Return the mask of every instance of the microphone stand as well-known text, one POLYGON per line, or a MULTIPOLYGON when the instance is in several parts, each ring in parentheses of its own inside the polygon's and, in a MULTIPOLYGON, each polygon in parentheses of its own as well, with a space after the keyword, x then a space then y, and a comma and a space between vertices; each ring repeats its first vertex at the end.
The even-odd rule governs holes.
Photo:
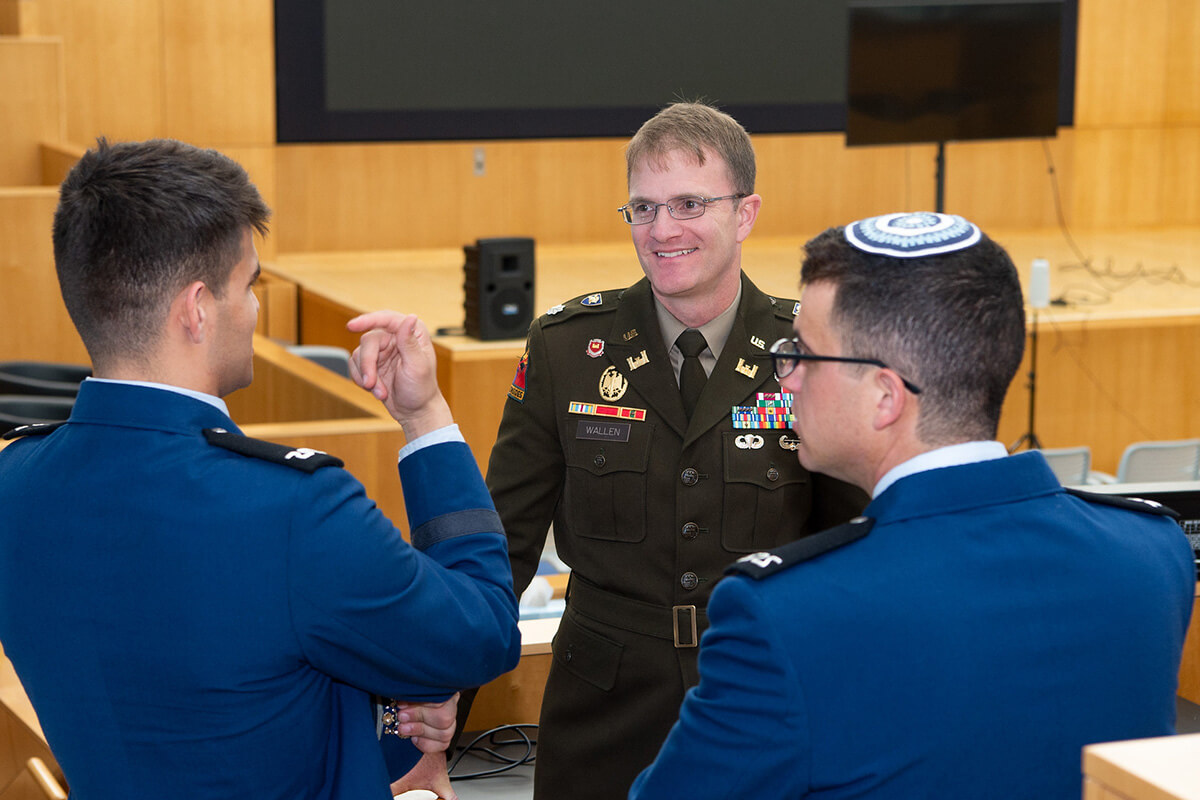
POLYGON ((1029 449, 1041 449, 1042 445, 1035 432, 1035 411, 1037 360, 1038 348, 1038 307, 1033 307, 1032 313, 1030 369, 1028 373, 1029 404, 1028 411, 1028 429, 1018 440, 1009 447, 1009 452, 1014 453, 1024 445, 1029 449))

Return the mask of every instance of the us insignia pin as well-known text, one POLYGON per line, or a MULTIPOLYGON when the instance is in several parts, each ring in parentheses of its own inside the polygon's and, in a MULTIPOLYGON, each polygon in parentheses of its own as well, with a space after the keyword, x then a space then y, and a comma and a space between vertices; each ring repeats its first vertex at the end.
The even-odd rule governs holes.
POLYGON ((600 357, 604 352, 605 343, 603 339, 594 338, 589 341, 586 350, 586 352, 589 357, 594 358, 600 357))
POLYGON ((765 350, 766 348, 766 344, 764 340, 756 336, 752 336, 750 339, 750 343, 757 348, 765 350))
POLYGON ((623 334, 623 339, 628 342, 632 340, 638 336, 638 333, 636 329, 631 329, 623 334))
POLYGON ((758 365, 747 364, 742 358, 738 358, 738 363, 735 369, 738 373, 742 374, 752 379, 755 377, 759 368, 758 365))
POLYGON ((597 306, 601 305, 603 301, 601 293, 594 293, 584 298, 580 301, 582 306, 597 306))
POLYGON ((631 356, 627 358, 627 360, 630 370, 634 370, 650 362, 647 352, 643 349, 637 356, 631 356))

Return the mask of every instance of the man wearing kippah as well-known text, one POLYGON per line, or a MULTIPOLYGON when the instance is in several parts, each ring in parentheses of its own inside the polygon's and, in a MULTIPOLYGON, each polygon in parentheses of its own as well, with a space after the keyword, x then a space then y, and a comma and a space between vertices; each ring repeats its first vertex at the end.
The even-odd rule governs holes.
POLYGON ((1150 504, 1063 489, 1037 451, 1011 456, 994 439, 1005 392, 1021 361, 1025 331, 1021 288, 1010 257, 974 225, 954 215, 889 214, 826 231, 808 243, 801 273, 802 302, 791 337, 771 347, 783 390, 794 393, 800 463, 860 486, 874 497, 862 517, 804 540, 745 557, 732 566, 712 597, 699 661, 700 677, 655 763, 636 780, 630 798, 1078 798, 1081 750, 1088 743, 1173 734, 1177 676, 1196 578, 1189 545, 1168 510, 1150 504))

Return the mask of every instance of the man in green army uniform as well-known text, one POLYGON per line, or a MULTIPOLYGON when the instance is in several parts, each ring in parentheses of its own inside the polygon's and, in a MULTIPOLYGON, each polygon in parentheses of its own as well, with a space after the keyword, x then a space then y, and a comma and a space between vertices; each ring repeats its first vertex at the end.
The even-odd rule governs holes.
POLYGON ((789 336, 797 302, 766 296, 741 271, 741 245, 754 226, 762 199, 754 193, 755 157, 748 135, 733 118, 705 104, 679 103, 664 109, 641 128, 627 148, 629 203, 621 209, 646 277, 627 289, 596 292, 553 308, 534 323, 508 399, 486 478, 508 535, 515 588, 519 595, 534 577, 551 522, 559 556, 572 568, 566 611, 553 646, 554 659, 543 702, 535 775, 535 798, 550 800, 624 797, 637 773, 651 762, 676 719, 685 691, 698 681, 696 661, 708 597, 724 568, 742 555, 767 549, 853 518, 867 502, 864 493, 836 480, 804 471, 795 457, 795 433, 788 429, 790 396, 781 394, 767 351, 775 340, 789 336))

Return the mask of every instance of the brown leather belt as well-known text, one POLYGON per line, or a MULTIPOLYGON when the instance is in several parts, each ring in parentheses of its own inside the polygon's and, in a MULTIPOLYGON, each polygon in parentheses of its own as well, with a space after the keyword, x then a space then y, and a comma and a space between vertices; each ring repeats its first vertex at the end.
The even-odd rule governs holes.
POLYGON ((672 641, 677 649, 698 647, 700 634, 708 627, 706 611, 693 605, 661 606, 629 598, 600 588, 572 573, 567 589, 568 607, 575 612, 605 624, 621 629, 672 641))

